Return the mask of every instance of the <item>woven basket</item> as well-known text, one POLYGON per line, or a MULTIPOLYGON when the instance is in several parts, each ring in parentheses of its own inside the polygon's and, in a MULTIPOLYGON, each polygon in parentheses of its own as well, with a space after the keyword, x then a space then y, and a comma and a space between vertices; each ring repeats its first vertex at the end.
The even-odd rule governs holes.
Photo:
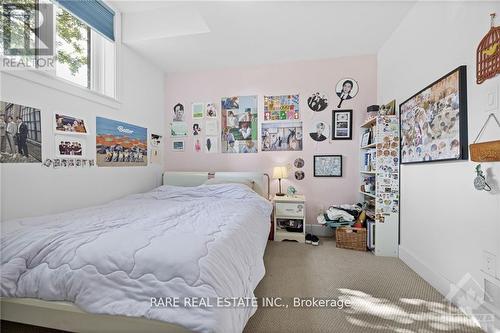
POLYGON ((364 228, 355 228, 341 227, 336 229, 336 247, 340 248, 356 250, 361 251, 367 251, 367 230, 364 228))

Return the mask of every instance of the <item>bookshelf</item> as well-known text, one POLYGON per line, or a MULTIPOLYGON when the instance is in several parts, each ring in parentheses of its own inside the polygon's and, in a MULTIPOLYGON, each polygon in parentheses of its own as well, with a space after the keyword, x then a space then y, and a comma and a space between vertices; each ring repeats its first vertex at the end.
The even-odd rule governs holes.
POLYGON ((361 135, 360 150, 360 166, 359 170, 360 180, 360 186, 359 190, 360 200, 366 204, 366 210, 369 221, 368 225, 369 243, 374 254, 381 256, 398 256, 399 230, 399 122, 397 116, 380 116, 380 115, 366 120, 361 126, 360 131, 361 135))

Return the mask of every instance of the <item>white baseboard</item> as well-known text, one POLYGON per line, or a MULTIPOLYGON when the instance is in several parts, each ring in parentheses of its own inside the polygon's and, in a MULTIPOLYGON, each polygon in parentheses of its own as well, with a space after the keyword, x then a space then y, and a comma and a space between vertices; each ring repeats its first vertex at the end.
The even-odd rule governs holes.
MULTIPOLYGON (((399 258, 414 271, 446 298, 452 288, 450 287, 455 284, 431 269, 414 255, 403 247, 399 246, 399 258)), ((500 333, 500 316, 486 304, 481 306, 473 311, 472 312, 466 311, 469 316, 477 323, 478 323, 485 332, 492 333, 500 333), (485 315, 483 314, 491 315, 494 319, 494 321, 488 322, 484 322, 479 315, 485 315)), ((458 289, 454 299, 458 299, 457 295, 461 296, 465 299, 468 299, 467 292, 462 289, 458 289)))
POLYGON ((306 233, 310 233, 320 237, 332 237, 334 234, 334 230, 331 228, 327 226, 318 224, 306 224, 306 233))

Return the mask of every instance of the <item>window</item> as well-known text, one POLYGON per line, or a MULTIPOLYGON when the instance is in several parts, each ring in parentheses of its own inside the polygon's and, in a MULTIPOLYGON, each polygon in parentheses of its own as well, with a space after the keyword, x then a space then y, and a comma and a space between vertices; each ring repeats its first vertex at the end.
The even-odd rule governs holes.
POLYGON ((62 78, 78 84, 85 87, 91 88, 90 77, 91 31, 90 27, 83 23, 63 8, 56 6, 56 54, 57 58, 56 65, 56 75, 62 78))

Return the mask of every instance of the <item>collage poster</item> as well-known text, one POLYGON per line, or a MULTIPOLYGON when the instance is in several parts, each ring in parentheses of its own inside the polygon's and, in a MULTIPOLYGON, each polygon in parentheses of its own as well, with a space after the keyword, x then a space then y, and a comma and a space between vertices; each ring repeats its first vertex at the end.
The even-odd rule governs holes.
POLYGON ((238 96, 234 97, 221 98, 221 111, 222 117, 221 121, 222 129, 222 145, 221 149, 223 153, 257 153, 258 131, 258 115, 257 106, 258 100, 257 96, 238 96))
POLYGON ((264 96, 264 120, 296 120, 300 119, 299 106, 299 94, 295 95, 268 96, 264 96))
POLYGON ((140 166, 147 166, 147 161, 148 146, 147 139, 147 129, 142 127, 122 122, 100 117, 96 117, 96 157, 97 165, 103 167, 140 166))
POLYGON ((301 151, 302 147, 303 139, 302 122, 274 122, 272 123, 262 123, 262 144, 261 151, 301 151))

